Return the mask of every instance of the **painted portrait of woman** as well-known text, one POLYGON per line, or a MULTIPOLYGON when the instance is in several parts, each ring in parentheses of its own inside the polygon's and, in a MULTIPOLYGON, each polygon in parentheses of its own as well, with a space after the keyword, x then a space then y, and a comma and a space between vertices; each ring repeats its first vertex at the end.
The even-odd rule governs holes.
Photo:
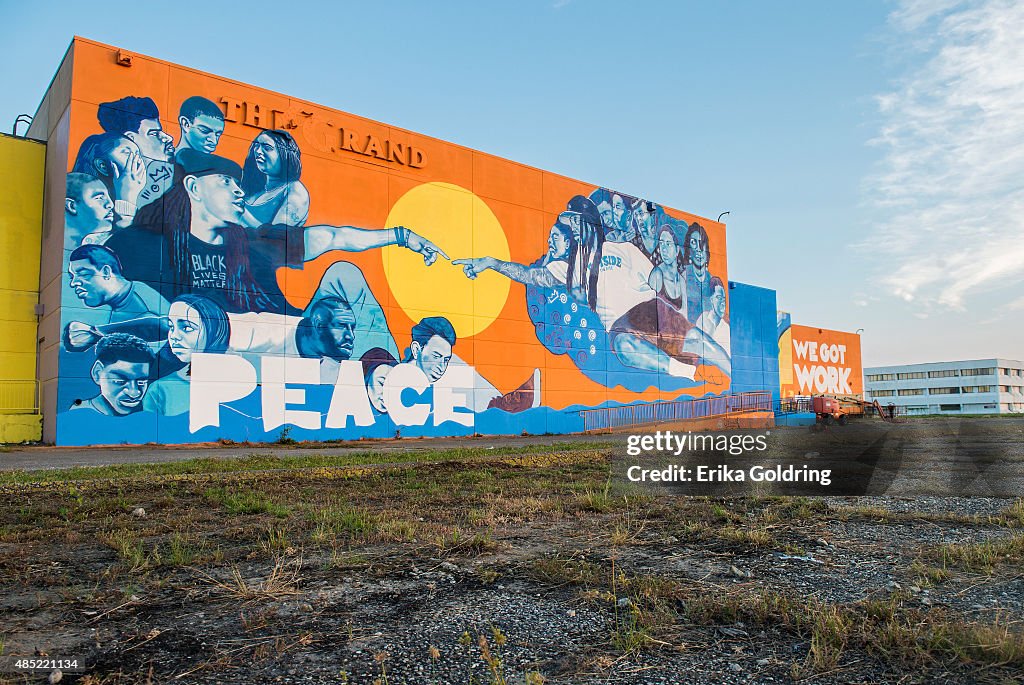
POLYGON ((189 388, 192 355, 197 352, 222 353, 227 350, 230 336, 230 327, 227 315, 222 308, 208 298, 191 294, 183 294, 170 304, 168 311, 168 325, 167 344, 161 352, 160 357, 173 356, 182 366, 175 371, 153 382, 144 400, 144 410, 164 415, 176 415, 188 413, 190 404, 189 388))
POLYGON ((291 226, 303 226, 308 216, 310 198, 307 190, 300 179, 302 169, 300 148, 290 133, 280 130, 267 130, 258 135, 251 145, 244 164, 241 187, 245 194, 245 211, 242 221, 248 228, 255 228, 265 224, 281 224, 291 226))

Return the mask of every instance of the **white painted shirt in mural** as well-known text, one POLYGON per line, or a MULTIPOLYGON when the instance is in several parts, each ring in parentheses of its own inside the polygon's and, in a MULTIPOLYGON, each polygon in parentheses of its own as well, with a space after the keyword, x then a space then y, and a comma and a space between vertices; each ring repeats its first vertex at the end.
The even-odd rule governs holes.
POLYGON ((230 331, 229 350, 234 352, 258 354, 267 354, 291 356, 299 356, 296 340, 296 331, 302 317, 285 315, 268 312, 229 313, 230 331))
MULTIPOLYGON (((637 305, 653 299, 656 294, 647 281, 654 266, 641 250, 631 243, 618 243, 604 242, 599 274, 596 313, 607 331, 624 314, 637 305)), ((562 282, 567 282, 567 261, 552 261, 547 266, 548 270, 562 282)))
POLYGON ((726 353, 730 352, 731 338, 730 326, 727 321, 723 320, 716 323, 712 313, 706 311, 701 315, 696 324, 696 326, 712 337, 722 348, 726 353))

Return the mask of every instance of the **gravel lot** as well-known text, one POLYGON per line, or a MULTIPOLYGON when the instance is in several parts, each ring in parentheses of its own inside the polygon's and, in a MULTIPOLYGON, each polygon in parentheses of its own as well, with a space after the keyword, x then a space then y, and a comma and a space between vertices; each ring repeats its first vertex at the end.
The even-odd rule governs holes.
MULTIPOLYGON (((1012 683, 1024 669, 1024 501, 1007 498, 918 496, 685 498, 668 496, 617 497, 608 487, 612 447, 578 443, 562 447, 529 444, 451 452, 432 461, 384 465, 283 462, 257 471, 207 467, 92 478, 80 471, 76 482, 0 480, 0 626, 4 654, 84 655, 86 674, 64 674, 61 682, 100 683, 827 683, 1012 683)), ((46 682, 43 674, 2 674, 0 682, 46 682)))

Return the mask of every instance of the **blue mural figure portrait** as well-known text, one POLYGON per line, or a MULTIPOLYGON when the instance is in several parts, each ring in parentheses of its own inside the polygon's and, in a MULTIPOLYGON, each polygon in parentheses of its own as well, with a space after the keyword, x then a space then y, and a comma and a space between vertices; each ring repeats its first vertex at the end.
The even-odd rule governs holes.
POLYGON ((183 149, 189 149, 210 154, 215 152, 225 128, 225 122, 223 113, 217 104, 200 96, 193 96, 184 100, 179 110, 178 122, 181 133, 178 145, 175 152, 175 160, 183 149))
POLYGON ((156 292, 144 284, 130 281, 124 277, 121 262, 113 251, 102 245, 82 245, 71 252, 68 263, 69 288, 89 310, 79 311, 79 315, 87 315, 87 320, 70 320, 64 330, 65 348, 72 351, 90 348, 102 334, 95 328, 104 324, 120 323, 119 332, 129 332, 147 341, 160 340, 164 334, 159 315, 165 302, 156 292))
POLYGON ((706 230, 699 224, 695 222, 689 226, 684 239, 684 254, 687 303, 687 316, 692 321, 697 321, 708 307, 711 295, 709 266, 710 260, 708 237, 706 230))
POLYGON ((264 224, 283 224, 293 226, 303 226, 308 215, 310 202, 309 193, 300 180, 302 166, 299 146, 289 132, 280 130, 267 130, 260 134, 251 145, 243 167, 242 188, 245 195, 245 210, 243 224, 253 229, 264 224))
POLYGON ((114 203, 106 184, 94 175, 86 173, 68 173, 66 183, 64 209, 65 221, 64 244, 65 250, 72 250, 82 244, 102 244, 108 239, 113 228, 114 214, 114 203))
POLYGON ((594 203, 598 210, 606 235, 606 239, 611 239, 610 237, 616 230, 611 201, 611 193, 608 189, 602 188, 598 188, 589 195, 589 199, 594 203))
MULTIPOLYGON (((133 142, 144 159, 142 186, 131 199, 132 203, 116 210, 127 221, 118 225, 127 225, 136 211, 143 206, 152 202, 166 191, 173 177, 174 147, 172 137, 162 129, 158 107, 151 98, 130 96, 114 101, 100 104, 97 113, 98 122, 106 133, 122 136, 133 142)), ((123 198, 123 202, 129 202, 129 198, 123 198)))
POLYGON ((633 227, 632 243, 641 250, 642 254, 649 259, 653 260, 657 250, 657 216, 663 213, 660 207, 654 203, 641 199, 637 199, 630 209, 630 217, 633 227))
POLYGON ((90 376, 99 389, 99 394, 87 400, 78 400, 68 409, 80 411, 93 411, 106 416, 125 416, 140 411, 150 383, 150 369, 154 356, 146 342, 130 334, 118 333, 103 337, 96 345, 96 360, 91 369, 90 376))
POLYGON ((411 342, 404 355, 403 362, 411 362, 421 370, 431 384, 436 383, 445 373, 452 358, 454 347, 457 341, 456 333, 450 321, 443 317, 426 317, 411 328, 411 342))
POLYGON ((677 312, 686 318, 688 302, 686 294, 686 285, 684 253, 680 246, 680 240, 672 224, 662 224, 658 237, 658 248, 656 254, 655 268, 651 272, 648 282, 659 298, 677 312))
POLYGON ((369 350, 362 356, 361 360, 365 388, 374 416, 385 415, 388 411, 384 397, 384 384, 389 373, 398 363, 394 356, 387 350, 377 347, 369 350))
POLYGON ((548 250, 539 263, 544 266, 553 261, 567 261, 571 247, 574 243, 574 238, 571 226, 559 220, 552 227, 549 232, 548 243, 548 250))
POLYGON ((226 312, 215 303, 207 298, 192 294, 183 294, 171 303, 167 315, 168 329, 165 349, 161 351, 161 356, 166 358, 168 353, 180 362, 180 367, 153 382, 143 404, 145 410, 168 416, 180 415, 189 411, 190 402, 189 385, 192 355, 197 352, 222 353, 227 350, 230 328, 226 312))
POLYGON ((175 183, 159 202, 142 209, 131 229, 115 232, 106 245, 122 256, 131 256, 122 260, 129 278, 151 283, 170 301, 185 292, 195 291, 215 301, 228 312, 257 312, 298 313, 296 309, 287 304, 276 277, 278 266, 300 267, 305 262, 331 250, 360 251, 397 244, 421 254, 428 266, 444 253, 436 245, 404 227, 372 231, 348 226, 321 226, 305 227, 268 224, 250 231, 239 224, 245 211, 244 194, 240 186, 242 171, 237 163, 219 156, 185 150, 181 153, 175 183))
POLYGON ((173 138, 162 129, 158 107, 151 98, 129 96, 116 101, 100 104, 97 113, 98 121, 105 132, 126 137, 136 145, 147 161, 171 162, 174 154, 173 138))
POLYGON ((146 168, 144 159, 137 145, 123 134, 105 133, 90 136, 82 143, 71 172, 97 177, 106 185, 109 196, 114 200, 115 222, 118 227, 128 226, 132 221, 139 203, 139 197, 146 185, 146 168))
POLYGON ((709 283, 711 294, 709 301, 709 307, 704 311, 696 322, 696 327, 708 335, 716 344, 720 346, 728 357, 730 350, 730 328, 726 313, 727 304, 726 287, 722 280, 716 276, 712 276, 709 283))

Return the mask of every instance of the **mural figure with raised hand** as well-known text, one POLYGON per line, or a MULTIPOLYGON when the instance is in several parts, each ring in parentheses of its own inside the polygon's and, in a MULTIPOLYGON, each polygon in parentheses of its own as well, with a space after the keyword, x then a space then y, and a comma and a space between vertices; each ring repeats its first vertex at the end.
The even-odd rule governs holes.
POLYGON ((139 198, 146 186, 146 168, 144 159, 135 143, 122 134, 106 133, 92 135, 85 140, 80 148, 71 173, 93 176, 101 180, 107 188, 109 197, 114 200, 115 224, 121 228, 130 225, 139 205, 139 198))
POLYGON ((116 101, 99 104, 97 118, 105 133, 123 136, 135 144, 143 158, 143 175, 142 188, 132 200, 136 204, 125 209, 130 210, 127 214, 118 209, 118 213, 127 220, 127 224, 136 210, 158 198, 167 190, 173 177, 174 147, 172 137, 163 130, 157 105, 151 98, 129 96, 116 101))
POLYGON ((121 256, 128 278, 148 282, 171 301, 184 292, 197 292, 212 299, 229 312, 259 312, 296 313, 300 311, 287 303, 275 273, 279 266, 298 267, 330 250, 361 251, 396 244, 421 254, 427 266, 445 254, 436 245, 404 227, 378 230, 326 225, 306 227, 268 224, 249 232, 238 223, 245 211, 244 194, 240 185, 242 170, 233 160, 185 149, 179 157, 179 176, 160 204, 147 207, 129 230, 117 232, 106 244, 121 256))
MULTIPOLYGON (((595 312, 608 333, 615 353, 626 366, 692 379, 704 352, 698 335, 686 338, 691 326, 681 314, 660 320, 656 294, 649 282, 653 265, 632 243, 609 243, 604 240, 603 228, 597 208, 587 197, 575 196, 559 219, 580 228, 567 260, 553 260, 542 266, 531 266, 485 257, 453 260, 472 279, 490 268, 520 283, 543 288, 561 287, 566 289, 572 297, 595 312)), ((708 358, 709 363, 721 363, 726 360, 708 358)))

